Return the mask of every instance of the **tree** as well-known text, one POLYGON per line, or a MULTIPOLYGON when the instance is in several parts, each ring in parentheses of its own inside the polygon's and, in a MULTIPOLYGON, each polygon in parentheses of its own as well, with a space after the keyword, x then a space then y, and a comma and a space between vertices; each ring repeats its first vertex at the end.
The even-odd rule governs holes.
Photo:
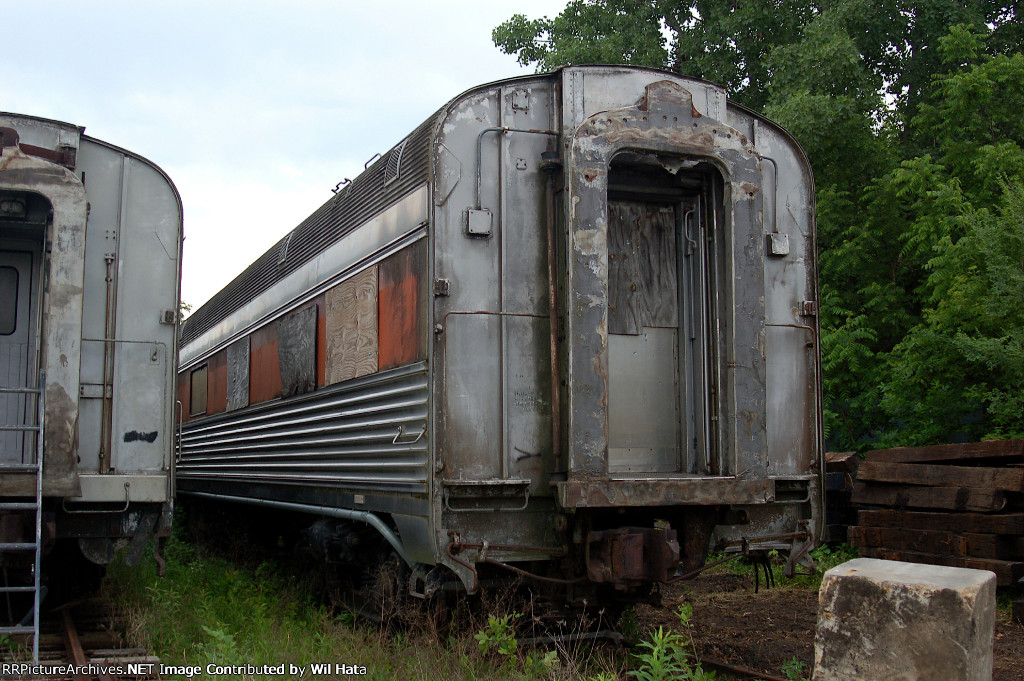
POLYGON ((790 130, 806 149, 814 170, 817 189, 820 290, 826 429, 831 447, 847 449, 883 444, 921 444, 1024 432, 1021 402, 1020 287, 1021 187, 1024 183, 1024 56, 1019 51, 1024 29, 1016 4, 979 0, 794 0, 703 0, 681 3, 664 0, 572 0, 557 18, 531 20, 519 14, 495 29, 492 37, 499 48, 543 69, 583 62, 624 63, 658 66, 723 84, 732 99, 763 112, 790 130))

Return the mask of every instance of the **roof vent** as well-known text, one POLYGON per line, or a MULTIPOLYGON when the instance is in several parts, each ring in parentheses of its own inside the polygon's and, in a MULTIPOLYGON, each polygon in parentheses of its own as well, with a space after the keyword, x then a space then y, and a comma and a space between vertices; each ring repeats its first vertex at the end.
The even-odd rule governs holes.
POLYGON ((389 152, 386 164, 384 185, 387 186, 396 180, 400 178, 401 162, 403 152, 409 138, 407 137, 389 152))

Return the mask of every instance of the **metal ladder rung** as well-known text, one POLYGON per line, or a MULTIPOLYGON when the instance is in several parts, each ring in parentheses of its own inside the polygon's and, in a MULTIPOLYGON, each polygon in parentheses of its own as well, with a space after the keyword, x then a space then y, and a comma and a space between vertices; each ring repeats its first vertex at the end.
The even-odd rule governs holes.
POLYGON ((0 473, 34 473, 38 471, 38 466, 35 464, 2 464, 0 467, 0 473))
POLYGON ((34 502, 0 502, 0 510, 35 510, 39 506, 34 502))
POLYGON ((33 425, 5 425, 0 427, 0 432, 38 432, 41 430, 39 426, 33 425))
POLYGON ((0 627, 0 635, 11 634, 26 634, 32 637, 32 661, 38 663, 39 655, 41 588, 40 580, 41 562, 44 448, 45 376, 42 372, 39 376, 39 388, 0 388, 0 393, 37 394, 37 416, 36 425, 0 425, 0 432, 35 432, 35 464, 0 464, 0 473, 29 473, 35 476, 35 501, 10 501, 0 502, 0 510, 32 510, 35 517, 34 542, 0 542, 0 552, 31 551, 34 555, 33 586, 0 586, 0 593, 33 593, 32 624, 0 627))
POLYGON ((0 634, 34 634, 35 628, 31 625, 21 625, 19 626, 14 626, 0 627, 0 634))

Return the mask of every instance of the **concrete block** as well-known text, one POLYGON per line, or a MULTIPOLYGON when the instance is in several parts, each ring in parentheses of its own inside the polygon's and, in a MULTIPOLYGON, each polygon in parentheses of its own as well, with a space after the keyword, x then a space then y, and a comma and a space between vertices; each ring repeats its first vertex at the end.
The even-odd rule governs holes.
POLYGON ((836 566, 825 574, 819 593, 819 613, 815 641, 815 660, 814 681, 991 681, 995 609, 996 579, 994 572, 861 558, 836 566))

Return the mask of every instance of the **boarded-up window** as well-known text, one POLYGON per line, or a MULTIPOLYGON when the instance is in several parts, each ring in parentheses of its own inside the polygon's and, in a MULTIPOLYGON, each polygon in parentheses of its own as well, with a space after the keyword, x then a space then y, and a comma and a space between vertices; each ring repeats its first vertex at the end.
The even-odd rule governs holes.
POLYGON ((315 389, 316 385, 316 305, 288 314, 277 321, 278 351, 282 393, 285 397, 304 394, 315 389))
POLYGON ((378 368, 377 267, 373 266, 344 281, 326 293, 326 376, 328 385, 376 372, 378 368))
POLYGON ((208 367, 205 365, 192 371, 190 380, 191 386, 189 412, 193 416, 206 413, 207 407, 208 381, 208 367))
POLYGON ((608 253, 609 265, 609 333, 634 335, 641 333, 643 327, 674 328, 678 326, 676 235, 675 211, 673 206, 624 201, 609 201, 608 253))
POLYGON ((249 337, 243 337, 227 348, 227 386, 226 409, 230 411, 243 408, 249 406, 249 390, 250 352, 249 337))

